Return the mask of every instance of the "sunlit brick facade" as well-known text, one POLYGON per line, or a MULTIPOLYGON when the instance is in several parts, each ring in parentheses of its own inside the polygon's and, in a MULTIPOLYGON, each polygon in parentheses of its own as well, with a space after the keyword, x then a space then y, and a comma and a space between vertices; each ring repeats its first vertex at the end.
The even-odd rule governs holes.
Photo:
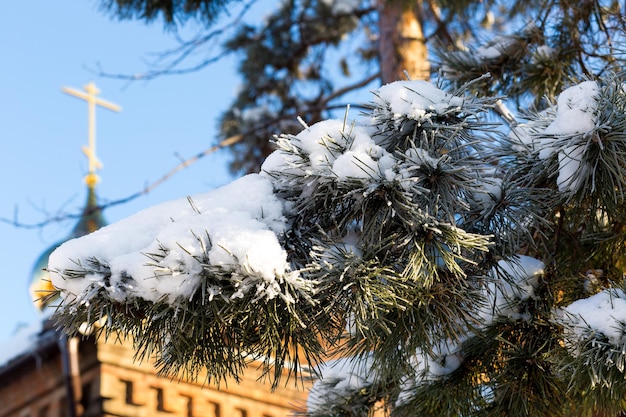
POLYGON ((35 346, 9 361, 0 368, 0 417, 212 417, 279 417, 292 415, 305 404, 306 390, 301 387, 297 389, 292 382, 272 393, 268 385, 258 381, 259 375, 253 367, 244 376, 239 384, 231 383, 218 389, 210 385, 181 381, 158 377, 151 363, 138 363, 133 360, 133 352, 129 343, 96 341, 92 338, 76 341, 77 352, 72 355, 79 371, 73 376, 63 371, 62 350, 58 333, 49 327, 38 335, 35 346), (72 415, 69 389, 74 393, 76 413, 72 415))

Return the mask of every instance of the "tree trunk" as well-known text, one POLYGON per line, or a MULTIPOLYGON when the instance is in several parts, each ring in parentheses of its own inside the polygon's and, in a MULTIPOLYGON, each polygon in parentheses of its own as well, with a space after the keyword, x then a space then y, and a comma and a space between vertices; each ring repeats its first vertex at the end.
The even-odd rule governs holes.
MULTIPOLYGON (((382 83, 385 84, 393 81, 406 79, 405 71, 411 79, 417 79, 428 80, 430 73, 430 64, 428 60, 428 53, 424 36, 422 24, 414 11, 400 0, 378 0, 379 20, 379 52, 382 83)), ((421 0, 414 7, 421 7, 421 0)))

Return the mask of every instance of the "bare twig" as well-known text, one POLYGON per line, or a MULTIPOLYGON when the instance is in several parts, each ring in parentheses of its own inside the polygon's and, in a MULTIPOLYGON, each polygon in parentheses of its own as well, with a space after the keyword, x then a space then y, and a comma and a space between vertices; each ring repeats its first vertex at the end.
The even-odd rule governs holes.
POLYGON ((145 187, 141 190, 125 198, 112 201, 107 203, 105 207, 126 203, 150 192, 155 188, 166 181, 178 172, 188 167, 194 163, 208 155, 213 153, 222 148, 234 145, 239 142, 244 138, 244 134, 237 134, 225 139, 219 143, 181 162, 160 178, 145 187))
POLYGON ((320 104, 325 105, 332 100, 345 94, 349 92, 363 87, 367 85, 376 79, 380 77, 380 72, 377 72, 358 82, 348 86, 346 86, 333 92, 323 99, 320 104))
POLYGON ((209 57, 194 65, 182 68, 178 68, 182 62, 188 59, 190 55, 198 50, 198 47, 202 46, 219 37, 229 30, 240 26, 239 24, 251 7, 255 4, 257 0, 250 0, 244 4, 241 11, 227 24, 206 34, 196 36, 186 41, 178 37, 179 45, 172 49, 159 53, 155 62, 149 64, 151 67, 156 68, 143 73, 127 74, 111 73, 104 71, 99 68, 95 72, 102 77, 132 81, 146 80, 151 80, 163 75, 178 75, 196 72, 218 61, 228 55, 231 51, 223 51, 215 55, 209 57))

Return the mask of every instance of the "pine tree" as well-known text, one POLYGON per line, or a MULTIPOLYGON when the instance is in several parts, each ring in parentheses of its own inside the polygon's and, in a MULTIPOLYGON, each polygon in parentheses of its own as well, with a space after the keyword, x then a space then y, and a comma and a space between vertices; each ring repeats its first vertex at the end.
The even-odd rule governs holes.
POLYGON ((300 377, 304 365, 316 368, 321 378, 311 393, 310 415, 367 415, 381 402, 392 415, 517 415, 522 416, 618 414, 623 408, 626 317, 626 296, 624 292, 626 100, 624 75, 609 74, 597 80, 580 82, 561 93, 556 104, 515 126, 507 136, 485 116, 500 99, 473 95, 470 84, 448 93, 424 81, 394 82, 377 90, 367 111, 356 120, 326 120, 277 139, 278 150, 265 161, 261 174, 252 174, 208 194, 157 207, 89 236, 66 243, 50 257, 52 280, 64 300, 56 316, 66 331, 75 332, 85 323, 105 322, 102 331, 133 335, 140 357, 156 353, 162 372, 192 376, 205 366, 214 381, 237 376, 251 361, 262 358, 269 379, 277 385, 283 368, 300 377), (329 345, 342 357, 318 368, 329 345))
MULTIPOLYGON (((441 44, 437 57, 440 76, 434 84, 419 79, 390 82, 376 89, 359 111, 346 109, 343 118, 309 122, 305 117, 299 130, 274 137, 274 150, 259 171, 209 193, 157 206, 93 234, 64 244, 50 258, 51 279, 63 301, 54 316, 66 331, 74 334, 84 325, 132 336, 139 358, 154 354, 162 373, 192 377, 205 368, 213 383, 237 376, 254 361, 260 361, 271 384, 280 384, 283 369, 296 381, 311 367, 317 379, 307 403, 309 416, 368 416, 377 412, 401 416, 617 416, 626 411, 626 293, 624 276, 626 252, 626 83, 623 24, 618 3, 578 2, 576 8, 544 1, 542 19, 520 32, 462 49, 441 44), (514 117, 504 104, 526 109, 514 117)), ((537 10, 532 2, 518 2, 514 12, 537 10)))

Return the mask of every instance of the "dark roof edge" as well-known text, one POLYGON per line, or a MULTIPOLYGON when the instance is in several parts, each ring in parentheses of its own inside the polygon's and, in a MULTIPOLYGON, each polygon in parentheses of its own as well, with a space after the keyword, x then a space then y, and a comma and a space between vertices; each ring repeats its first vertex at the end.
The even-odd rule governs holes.
POLYGON ((43 329, 35 336, 36 340, 30 349, 26 349, 20 354, 8 360, 4 365, 0 366, 0 385, 4 385, 5 382, 10 382, 9 378, 3 377, 25 367, 38 367, 42 366, 44 360, 59 351, 59 344, 60 336, 58 331, 53 326, 50 320, 46 320, 43 325, 43 329))

